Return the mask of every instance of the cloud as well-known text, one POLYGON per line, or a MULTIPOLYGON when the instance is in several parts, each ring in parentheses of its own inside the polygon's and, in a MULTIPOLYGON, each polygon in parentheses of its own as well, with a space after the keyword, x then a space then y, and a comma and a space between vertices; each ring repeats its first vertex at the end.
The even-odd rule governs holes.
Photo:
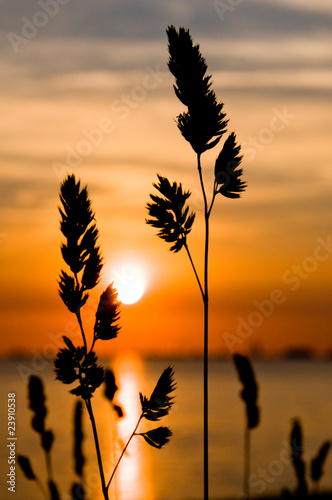
MULTIPOLYGON (((263 0, 239 1, 237 6, 231 7, 223 14, 220 6, 223 2, 194 0, 155 2, 151 0, 139 3, 129 0, 115 0, 111 2, 103 0, 95 0, 92 4, 89 0, 71 1, 61 5, 54 0, 53 15, 38 29, 38 37, 73 37, 108 38, 159 40, 165 39, 164 30, 168 24, 190 27, 196 36, 207 35, 237 39, 242 38, 251 38, 254 32, 267 39, 277 33, 284 35, 291 32, 299 34, 315 33, 319 30, 330 31, 332 19, 332 12, 326 1, 321 0, 311 5, 308 0, 304 2, 293 0, 273 0, 269 2, 263 0)), ((42 6, 46 0, 30 2, 4 0, 2 4, 2 28, 4 36, 9 32, 21 33, 23 24, 22 18, 26 18, 32 23, 37 12, 45 12, 42 6)))

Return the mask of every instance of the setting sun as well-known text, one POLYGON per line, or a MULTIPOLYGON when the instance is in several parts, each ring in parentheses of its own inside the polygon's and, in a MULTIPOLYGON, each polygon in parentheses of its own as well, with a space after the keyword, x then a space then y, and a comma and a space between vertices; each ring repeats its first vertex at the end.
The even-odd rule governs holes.
POLYGON ((117 290, 118 294, 118 300, 125 304, 133 304, 141 299, 145 291, 146 285, 146 281, 141 270, 140 269, 138 264, 134 264, 128 263, 117 267, 117 269, 112 271, 112 275, 111 278, 114 282, 114 286, 117 290))

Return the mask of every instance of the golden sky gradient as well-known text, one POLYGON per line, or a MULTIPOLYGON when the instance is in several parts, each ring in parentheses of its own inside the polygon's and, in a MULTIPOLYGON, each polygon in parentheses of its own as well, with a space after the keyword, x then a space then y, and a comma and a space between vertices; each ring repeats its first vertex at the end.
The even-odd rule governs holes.
MULTIPOLYGON (((22 15, 31 20, 36 11, 25 12, 23 2, 13 15, 9 1, 3 3, 8 12, 2 29, 1 48, 2 59, 0 140, 2 205, 0 226, 2 355, 20 351, 30 354, 56 352, 62 335, 74 331, 75 317, 68 312, 57 293, 57 275, 62 268, 58 211, 60 183, 67 173, 74 173, 89 190, 95 212, 105 264, 102 281, 84 311, 87 331, 92 330, 94 310, 99 295, 113 278, 117 263, 136 261, 146 275, 147 289, 140 303, 122 307, 121 330, 118 339, 99 346, 99 353, 130 350, 153 354, 196 354, 202 351, 202 300, 184 250, 175 256, 145 223, 146 207, 157 172, 193 191, 189 201, 197 216, 188 244, 201 274, 203 261, 203 213, 194 153, 177 129, 174 119, 184 109, 173 93, 173 78, 167 70, 166 24, 188 27, 207 61, 217 98, 225 103, 230 131, 235 130, 244 155, 243 166, 248 188, 239 201, 218 197, 212 214, 210 276, 211 318, 210 353, 258 350, 272 355, 290 347, 308 347, 323 355, 332 349, 331 318, 332 235, 331 226, 332 163, 331 142, 332 120, 332 67, 331 44, 332 8, 328 2, 284 2, 249 2, 232 10, 223 21, 211 2, 203 5, 198 2, 170 2, 167 8, 150 6, 151 21, 116 2, 112 5, 120 19, 109 17, 109 34, 101 20, 89 26, 88 17, 77 20, 76 5, 68 4, 28 41, 14 48, 7 33, 22 33, 22 15)), ((203 172, 207 187, 212 187, 214 161, 220 150, 216 149, 203 156, 203 172)), ((102 19, 104 4, 99 1, 97 11, 102 19)))

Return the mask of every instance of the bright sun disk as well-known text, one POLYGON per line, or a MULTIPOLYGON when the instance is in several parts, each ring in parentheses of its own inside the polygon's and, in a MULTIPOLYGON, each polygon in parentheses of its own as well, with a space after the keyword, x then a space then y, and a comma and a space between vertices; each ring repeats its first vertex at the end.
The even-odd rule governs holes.
POLYGON ((125 304, 133 304, 140 300, 144 293, 146 285, 145 284, 145 280, 141 272, 138 267, 131 265, 123 265, 123 266, 112 272, 112 281, 114 281, 114 286, 118 293, 118 300, 125 304))

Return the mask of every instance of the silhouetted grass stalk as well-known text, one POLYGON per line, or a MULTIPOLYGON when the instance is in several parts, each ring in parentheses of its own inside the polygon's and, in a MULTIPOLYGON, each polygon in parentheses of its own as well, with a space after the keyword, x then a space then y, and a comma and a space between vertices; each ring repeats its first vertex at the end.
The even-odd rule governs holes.
POLYGON ((153 184, 160 194, 150 194, 151 202, 147 204, 150 217, 146 222, 159 230, 157 235, 168 243, 172 243, 170 250, 176 253, 185 248, 202 296, 204 309, 203 346, 203 454, 204 500, 208 500, 209 494, 208 404, 209 320, 209 279, 208 281, 210 217, 215 198, 218 193, 227 198, 239 198, 246 185, 241 179, 242 169, 238 168, 243 157, 239 155, 240 150, 233 132, 229 134, 215 162, 215 178, 210 206, 208 204, 201 163, 201 155, 216 146, 225 132, 228 121, 223 111, 223 102, 217 102, 215 94, 211 87, 211 75, 206 75, 207 67, 205 60, 200 52, 199 45, 194 45, 189 31, 182 27, 177 31, 174 26, 169 26, 167 30, 169 55, 168 66, 175 79, 174 90, 177 97, 187 109, 177 116, 177 125, 184 139, 189 142, 196 155, 198 172, 204 205, 205 232, 204 237, 204 270, 203 283, 199 278, 187 244, 187 237, 192 228, 195 217, 195 212, 189 213, 189 208, 186 202, 191 195, 190 191, 184 191, 181 183, 172 182, 158 174, 158 183, 153 184))
MULTIPOLYGON (((116 338, 120 329, 118 322, 120 315, 117 294, 111 283, 101 295, 95 317, 91 347, 89 351, 80 311, 89 298, 89 291, 99 283, 103 264, 98 240, 99 232, 95 223, 95 217, 88 194, 87 187, 81 188, 80 181, 76 181, 75 175, 70 175, 62 182, 60 190, 60 229, 66 240, 61 246, 62 257, 70 270, 70 274, 66 271, 62 270, 58 280, 60 296, 70 312, 75 313, 83 340, 83 346, 75 346, 68 337, 63 337, 65 345, 58 353, 54 363, 56 378, 65 384, 79 383, 70 393, 84 400, 91 423, 104 500, 109 500, 108 489, 117 468, 131 439, 135 435, 139 423, 143 417, 149 420, 156 421, 167 415, 172 405, 172 398, 168 396, 175 388, 173 368, 169 367, 163 372, 150 398, 141 395, 142 414, 135 429, 121 454, 109 481, 106 486, 105 476, 98 433, 91 400, 96 389, 104 382, 106 387, 104 395, 111 403, 119 418, 123 416, 122 408, 112 401, 117 390, 114 374, 97 364, 98 359, 93 349, 97 340, 106 341, 116 338)), ((166 427, 159 427, 140 434, 153 447, 160 448, 166 444, 173 433, 166 427)), ((49 485, 52 500, 58 500, 52 495, 53 483, 50 476, 49 485)), ((82 461, 81 451, 76 458, 82 461)), ((78 475, 82 476, 82 466, 78 475)), ((48 466, 49 476, 52 470, 48 466)))

